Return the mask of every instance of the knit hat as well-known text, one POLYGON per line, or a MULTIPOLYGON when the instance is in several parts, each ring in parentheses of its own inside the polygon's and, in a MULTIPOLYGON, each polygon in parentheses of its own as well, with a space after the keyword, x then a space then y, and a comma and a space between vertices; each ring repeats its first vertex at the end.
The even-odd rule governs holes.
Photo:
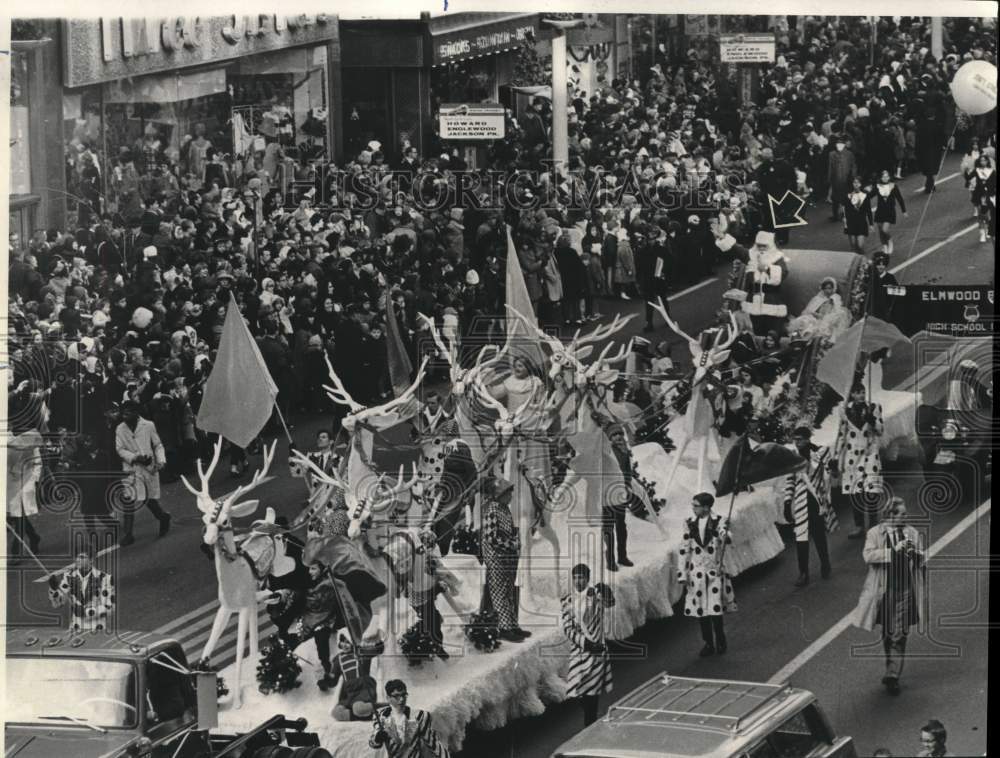
POLYGON ((480 279, 478 273, 474 270, 469 270, 466 274, 465 280, 467 285, 471 286, 475 286, 480 283, 480 279))

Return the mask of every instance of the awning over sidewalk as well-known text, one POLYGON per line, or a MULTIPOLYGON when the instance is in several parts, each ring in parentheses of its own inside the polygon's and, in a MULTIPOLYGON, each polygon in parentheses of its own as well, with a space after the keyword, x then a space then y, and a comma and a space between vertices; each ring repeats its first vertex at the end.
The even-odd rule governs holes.
POLYGON ((432 62, 435 66, 502 53, 519 47, 529 34, 538 39, 540 14, 528 13, 461 13, 431 18, 429 22, 433 55, 432 62))

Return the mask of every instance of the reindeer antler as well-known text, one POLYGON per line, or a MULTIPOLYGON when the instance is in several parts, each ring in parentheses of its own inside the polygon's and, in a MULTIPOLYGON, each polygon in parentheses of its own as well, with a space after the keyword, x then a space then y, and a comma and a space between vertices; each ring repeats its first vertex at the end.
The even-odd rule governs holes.
POLYGON ((510 415, 505 405, 502 403, 490 393, 483 383, 481 375, 477 373, 473 378, 472 384, 483 402, 498 411, 501 420, 505 421, 509 421, 510 415))
POLYGON ((700 345, 700 343, 682 330, 677 323, 670 318, 661 296, 656 304, 650 302, 650 305, 662 316, 664 320, 671 329, 680 336, 684 338, 692 345, 700 345))
POLYGON ((408 389, 407 389, 397 397, 382 405, 369 408, 364 408, 357 414, 359 419, 367 418, 372 416, 381 415, 387 415, 401 405, 409 401, 415 394, 418 387, 424 378, 429 358, 425 357, 421 363, 415 379, 408 389))
POLYGON ((264 481, 274 458, 277 443, 277 439, 272 442, 270 448, 264 447, 263 462, 261 468, 257 470, 249 483, 239 486, 227 497, 223 506, 223 512, 228 511, 229 507, 241 497, 257 487, 264 481))
MULTIPOLYGON (((399 494, 412 488, 418 482, 419 477, 416 465, 414 463, 411 468, 412 476, 408 481, 404 476, 404 466, 400 465, 396 483, 390 487, 386 491, 380 492, 380 498, 370 506, 371 513, 379 513, 391 504, 399 494)), ((379 489, 381 489, 381 483, 385 480, 384 474, 379 481, 379 489)))
POLYGON ((592 379, 600 369, 603 366, 617 363, 626 358, 631 351, 634 343, 634 338, 630 338, 629 342, 624 346, 613 356, 607 357, 614 344, 614 343, 607 344, 597 359, 587 370, 585 375, 588 379, 592 379))
POLYGON ((614 319, 610 324, 598 326, 595 330, 579 338, 574 337, 574 341, 577 346, 581 346, 595 343, 603 340, 622 330, 637 314, 631 314, 623 319, 620 315, 616 315, 614 319))
POLYGON ((328 473, 315 464, 307 455, 298 450, 292 451, 292 458, 298 463, 309 469, 315 477, 324 483, 345 491, 350 491, 347 483, 337 475, 328 473))
POLYGON ((325 356, 329 376, 334 385, 333 387, 326 385, 323 386, 331 400, 337 404, 347 406, 352 414, 364 410, 364 407, 355 401, 351 396, 342 382, 337 375, 329 359, 328 355, 325 356))
POLYGON ((566 352, 567 348, 559 339, 548 334, 512 306, 508 304, 506 308, 517 316, 524 322, 526 326, 534 330, 539 337, 548 344, 551 349, 555 352, 562 353, 566 352))
POLYGON ((722 337, 721 329, 714 340, 713 351, 721 351, 727 349, 735 340, 739 333, 739 328, 736 322, 735 315, 729 311, 730 325, 725 326, 728 334, 728 338, 725 342, 720 344, 722 337))
POLYGON ((181 475, 182 482, 188 491, 197 498, 203 497, 211 500, 211 496, 209 490, 209 481, 219 461, 223 442, 221 434, 214 446, 213 456, 209 465, 207 472, 203 469, 201 459, 197 459, 197 471, 200 481, 200 489, 194 488, 185 476, 181 475))
POLYGON ((443 340, 432 319, 422 313, 418 312, 417 316, 427 324, 432 337, 441 357, 447 361, 450 367, 450 373, 453 384, 460 373, 458 362, 458 357, 457 350, 453 341, 449 339, 449 345, 446 347, 443 340))

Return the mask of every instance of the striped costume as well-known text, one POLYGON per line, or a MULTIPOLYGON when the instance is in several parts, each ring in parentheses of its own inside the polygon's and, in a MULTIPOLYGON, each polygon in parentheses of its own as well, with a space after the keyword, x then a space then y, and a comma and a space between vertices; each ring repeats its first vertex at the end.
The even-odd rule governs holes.
POLYGON ((610 659, 606 648, 601 653, 591 652, 586 649, 586 641, 604 644, 603 632, 605 605, 600 590, 590 585, 582 592, 573 591, 561 599, 561 629, 571 645, 570 665, 567 677, 568 683, 567 698, 597 696, 612 689, 612 672, 610 659))
POLYGON ((807 468, 787 476, 785 483, 783 497, 783 508, 786 520, 794 524, 796 542, 809 542, 809 526, 808 509, 809 495, 812 494, 818 507, 819 516, 823 519, 827 532, 832 532, 838 527, 838 518, 831 505, 830 498, 828 469, 830 461, 830 449, 822 446, 812 446, 811 459, 807 468))
POLYGON ((446 746, 440 742, 433 728, 430 713, 422 710, 414 710, 404 705, 406 720, 401 734, 393 715, 391 706, 377 709, 377 715, 373 722, 373 732, 369 742, 370 747, 376 750, 384 746, 390 758, 425 758, 425 756, 435 756, 439 758, 450 758, 450 753, 446 746))

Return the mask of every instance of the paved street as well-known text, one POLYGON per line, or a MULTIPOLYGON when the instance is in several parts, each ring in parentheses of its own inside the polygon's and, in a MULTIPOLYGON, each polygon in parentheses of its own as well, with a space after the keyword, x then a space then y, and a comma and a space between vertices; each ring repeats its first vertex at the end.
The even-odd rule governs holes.
MULTIPOLYGON (((878 685, 878 660, 863 658, 853 647, 871 640, 858 630, 845 631, 792 674, 791 682, 816 691, 839 732, 854 734, 863 748, 885 745, 900 752, 915 745, 917 723, 932 715, 946 721, 961 752, 984 750, 986 573, 965 556, 985 555, 988 514, 945 549, 949 567, 934 574, 935 615, 930 636, 913 647, 933 653, 946 644, 960 647, 957 656, 909 663, 901 698, 889 701, 878 685), (878 720, 860 718, 867 712, 879 712, 878 720), (949 671, 944 685, 936 673, 949 671)), ((794 556, 789 553, 741 578, 736 587, 741 611, 729 623, 730 651, 725 658, 698 660, 698 630, 680 618, 651 623, 634 638, 650 647, 648 659, 615 664, 616 694, 622 694, 661 667, 673 673, 767 680, 845 615, 854 604, 864 576, 859 543, 846 541, 841 533, 831 544, 835 573, 831 582, 816 582, 805 590, 793 589, 794 556)), ((201 522, 192 497, 178 483, 165 487, 164 504, 174 515, 174 526, 166 539, 155 540, 155 521, 147 514, 139 514, 135 545, 123 551, 112 548, 105 557, 119 587, 119 625, 123 628, 159 629, 180 638, 191 656, 201 650, 214 614, 216 589, 213 565, 199 550, 201 522)), ((910 215, 897 226, 893 265, 901 283, 992 283, 993 246, 978 243, 961 179, 956 176, 958 158, 948 157, 938 193, 928 197, 919 192, 920 178, 911 177, 901 182, 910 215), (929 203, 919 237, 913 240, 917 222, 929 203)), ((577 706, 562 705, 537 718, 500 731, 471 736, 466 756, 544 756, 579 727, 577 706)), ((40 570, 9 569, 8 623, 60 623, 49 607, 40 570)), ((719 277, 672 296, 673 316, 691 333, 706 323, 719 304, 726 272, 721 269, 719 277)), ((286 446, 282 441, 274 469, 276 479, 258 490, 261 502, 290 517, 297 512, 304 497, 304 484, 287 476, 286 446)), ((842 250, 847 246, 839 224, 828 222, 829 206, 808 209, 809 226, 793 230, 790 247, 842 250)), ((46 567, 55 570, 69 563, 65 517, 47 512, 37 519, 46 567)), ((911 503, 921 502, 922 478, 911 461, 901 460, 889 480, 911 503)), ((970 513, 966 507, 925 514, 931 543, 944 535, 970 513)), ((294 435, 300 447, 309 447, 322 418, 298 419, 294 435)), ((639 313, 642 303, 601 301, 602 312, 639 313)), ((231 661, 235 619, 216 656, 216 664, 231 661)), ((222 474, 213 482, 213 493, 223 494, 234 486, 222 474)), ((631 333, 641 333, 641 317, 631 324, 631 333)), ((662 328, 652 337, 667 336, 662 328)))

